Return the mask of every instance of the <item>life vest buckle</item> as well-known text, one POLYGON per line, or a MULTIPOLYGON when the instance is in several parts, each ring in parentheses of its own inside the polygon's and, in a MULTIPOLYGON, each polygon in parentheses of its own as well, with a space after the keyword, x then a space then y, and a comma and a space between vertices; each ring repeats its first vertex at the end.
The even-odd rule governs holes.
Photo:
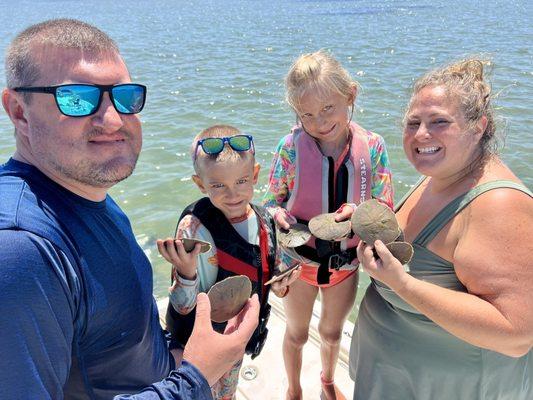
POLYGON ((337 271, 343 266, 350 263, 351 259, 350 260, 350 255, 347 251, 342 253, 337 253, 330 256, 328 262, 328 268, 330 269, 337 270, 337 271))

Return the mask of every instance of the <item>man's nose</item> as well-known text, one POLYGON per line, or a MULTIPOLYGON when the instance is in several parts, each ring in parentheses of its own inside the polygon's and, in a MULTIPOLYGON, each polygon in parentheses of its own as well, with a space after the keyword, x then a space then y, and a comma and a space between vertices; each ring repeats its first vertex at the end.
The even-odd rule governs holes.
POLYGON ((100 128, 104 132, 110 133, 115 132, 121 128, 124 125, 121 115, 119 114, 114 106, 108 93, 104 93, 99 109, 94 115, 93 120, 93 126, 100 128))

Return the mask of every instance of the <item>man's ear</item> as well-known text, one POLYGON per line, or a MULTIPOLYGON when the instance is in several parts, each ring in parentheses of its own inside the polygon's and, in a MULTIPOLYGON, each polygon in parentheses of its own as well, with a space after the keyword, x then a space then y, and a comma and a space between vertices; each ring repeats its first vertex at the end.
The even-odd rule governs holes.
POLYGON ((255 185, 257 183, 259 175, 260 167, 259 163, 255 163, 254 165, 253 176, 253 184, 255 185))
POLYGON ((197 175, 192 175, 192 179, 202 193, 207 193, 207 192, 203 183, 202 179, 197 175))
POLYGON ((14 90, 6 88, 2 93, 2 104, 7 114, 11 120, 14 126, 17 133, 22 135, 27 136, 28 124, 25 113, 27 106, 24 102, 22 96, 15 92, 14 90))

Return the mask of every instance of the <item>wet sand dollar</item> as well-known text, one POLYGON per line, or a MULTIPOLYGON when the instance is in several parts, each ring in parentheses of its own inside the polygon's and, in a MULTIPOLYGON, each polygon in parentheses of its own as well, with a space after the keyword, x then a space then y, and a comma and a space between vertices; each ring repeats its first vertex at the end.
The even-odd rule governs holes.
POLYGON ((230 319, 239 313, 242 309, 251 295, 252 287, 250 279, 243 275, 240 275, 227 278, 213 285, 207 293, 211 304, 211 319, 215 322, 224 322, 230 319))
POLYGON ((328 213, 326 214, 321 214, 314 217, 309 221, 309 229, 314 236, 320 239, 329 241, 340 240, 347 237, 350 233, 351 229, 351 224, 349 220, 339 222, 335 221, 335 217, 339 214, 333 213, 328 213))
POLYGON ((196 243, 200 243, 201 244, 201 248, 200 253, 204 253, 210 250, 212 245, 208 242, 199 239, 193 238, 181 238, 182 242, 186 251, 189 252, 193 251, 194 247, 196 243))
POLYGON ((281 280, 285 277, 287 276, 294 270, 300 266, 301 265, 297 264, 291 267, 290 267, 282 272, 278 275, 275 276, 266 282, 265 283, 264 285, 268 285, 281 280))
POLYGON ((281 246, 290 248, 297 247, 303 245, 308 242, 312 235, 307 226, 303 224, 297 223, 290 226, 288 230, 283 229, 279 229, 277 233, 278 242, 281 246))
POLYGON ((400 233, 398 237, 394 240, 398 242, 403 242, 405 241, 405 237, 403 232, 400 228, 400 233))
POLYGON ((402 264, 407 264, 411 259, 413 255, 414 251, 412 245, 409 243, 399 241, 401 242, 392 242, 385 245, 396 259, 397 258, 402 264))
POLYGON ((374 199, 370 199, 358 205, 351 218, 352 231, 366 243, 372 244, 378 239, 386 243, 392 242, 400 235, 401 231, 393 211, 385 205, 374 199))

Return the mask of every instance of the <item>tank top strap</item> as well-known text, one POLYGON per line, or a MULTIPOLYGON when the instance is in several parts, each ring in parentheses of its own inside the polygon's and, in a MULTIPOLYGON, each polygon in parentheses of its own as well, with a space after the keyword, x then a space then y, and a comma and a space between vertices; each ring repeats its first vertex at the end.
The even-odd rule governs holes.
POLYGON ((421 176, 418 180, 408 191, 395 206, 394 209, 395 212, 398 212, 405 202, 410 196, 423 182, 427 177, 425 176, 421 176))
POLYGON ((533 197, 532 192, 526 187, 513 181, 505 180, 497 180, 482 184, 459 196, 446 205, 422 230, 412 242, 424 247, 435 237, 446 224, 472 202, 475 198, 488 191, 500 188, 508 188, 518 190, 527 194, 533 197))

